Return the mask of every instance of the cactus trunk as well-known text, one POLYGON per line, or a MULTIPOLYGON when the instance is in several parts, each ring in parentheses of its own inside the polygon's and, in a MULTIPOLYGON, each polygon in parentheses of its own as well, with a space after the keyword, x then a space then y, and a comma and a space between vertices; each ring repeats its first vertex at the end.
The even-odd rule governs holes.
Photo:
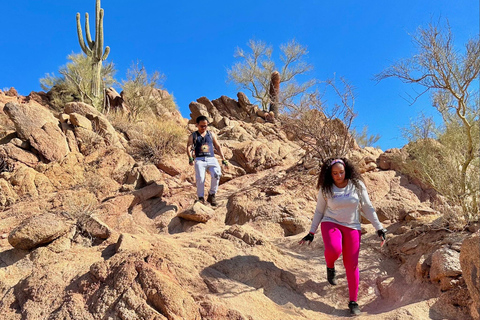
POLYGON ((92 66, 92 73, 93 75, 91 84, 91 88, 92 94, 94 97, 98 97, 101 95, 102 87, 102 79, 101 74, 102 66, 102 62, 101 60, 99 61, 93 61, 92 66))
POLYGON ((271 78, 269 89, 269 93, 270 105, 269 111, 274 113, 275 117, 278 117, 279 109, 279 103, 280 81, 280 76, 279 72, 276 71, 272 73, 271 78))

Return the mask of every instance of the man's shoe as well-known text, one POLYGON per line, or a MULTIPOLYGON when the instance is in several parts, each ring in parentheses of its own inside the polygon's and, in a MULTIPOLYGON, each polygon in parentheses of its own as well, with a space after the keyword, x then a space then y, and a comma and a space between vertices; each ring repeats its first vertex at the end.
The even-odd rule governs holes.
POLYGON ((208 202, 213 206, 217 206, 217 203, 215 198, 215 194, 209 194, 207 198, 207 202, 208 202))
POLYGON ((358 305, 355 301, 350 301, 348 306, 350 311, 350 314, 353 315, 360 315, 361 313, 361 312, 358 305))
POLYGON ((205 205, 205 201, 204 197, 200 197, 194 202, 199 202, 204 205, 205 205))
POLYGON ((327 266, 327 278, 328 282, 332 285, 336 285, 337 283, 335 275, 336 275, 335 268, 328 268, 327 266))

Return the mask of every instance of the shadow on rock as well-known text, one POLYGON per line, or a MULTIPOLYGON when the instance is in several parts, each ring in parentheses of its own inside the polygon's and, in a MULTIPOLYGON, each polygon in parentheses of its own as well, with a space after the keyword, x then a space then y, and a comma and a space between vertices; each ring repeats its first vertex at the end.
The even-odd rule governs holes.
POLYGON ((201 273, 203 279, 211 293, 221 296, 233 296, 261 289, 263 289, 263 294, 280 306, 290 303, 298 307, 312 310, 312 311, 339 316, 345 315, 345 310, 339 310, 322 302, 309 300, 304 293, 311 289, 317 290, 320 286, 312 282, 300 285, 297 284, 295 275, 290 272, 278 268, 273 262, 260 260, 257 256, 237 256, 230 259, 220 261, 204 269, 201 273))
POLYGON ((1 252, 0 253, 0 268, 4 268, 14 264, 19 261, 26 257, 30 252, 31 251, 14 248, 12 248, 12 249, 1 252))

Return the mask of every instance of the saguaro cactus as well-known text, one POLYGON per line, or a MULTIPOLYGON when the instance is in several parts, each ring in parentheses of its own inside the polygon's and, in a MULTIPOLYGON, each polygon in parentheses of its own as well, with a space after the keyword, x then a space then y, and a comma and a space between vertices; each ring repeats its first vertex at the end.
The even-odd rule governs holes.
POLYGON ((92 59, 92 76, 91 85, 92 95, 96 97, 100 96, 101 90, 101 77, 102 61, 106 60, 110 51, 109 46, 105 47, 105 51, 103 52, 104 39, 103 30, 103 24, 104 10, 100 6, 100 0, 96 0, 95 36, 95 39, 92 41, 90 30, 88 13, 85 13, 85 33, 87 42, 84 41, 80 20, 80 12, 76 15, 78 39, 83 52, 92 59))
POLYGON ((279 103, 280 82, 280 76, 279 72, 275 71, 271 74, 271 79, 269 88, 269 92, 270 104, 269 111, 274 113, 275 117, 279 116, 278 115, 279 109, 278 101, 279 103))

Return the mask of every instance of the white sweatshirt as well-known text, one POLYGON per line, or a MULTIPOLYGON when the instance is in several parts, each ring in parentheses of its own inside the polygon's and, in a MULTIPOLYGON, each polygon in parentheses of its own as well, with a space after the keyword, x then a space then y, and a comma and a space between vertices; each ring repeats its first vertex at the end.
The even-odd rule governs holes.
POLYGON ((360 216, 360 209, 364 216, 372 223, 376 230, 383 229, 382 225, 378 219, 377 215, 370 201, 366 187, 362 181, 358 181, 362 189, 358 193, 353 183, 350 180, 345 188, 339 188, 334 185, 332 187, 333 196, 328 196, 326 202, 322 191, 320 188, 317 198, 317 204, 310 231, 314 234, 317 230, 320 222, 331 222, 361 231, 360 216), (359 205, 359 194, 361 198, 361 205, 359 205))

